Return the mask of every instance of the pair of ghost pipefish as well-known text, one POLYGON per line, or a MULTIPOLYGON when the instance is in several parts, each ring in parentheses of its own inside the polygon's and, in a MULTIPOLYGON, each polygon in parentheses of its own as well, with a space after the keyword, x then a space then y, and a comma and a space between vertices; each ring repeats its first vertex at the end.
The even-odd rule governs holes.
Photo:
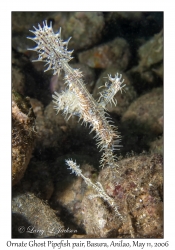
MULTIPOLYGON (((57 34, 53 32, 52 23, 48 26, 45 20, 42 27, 38 24, 38 28, 34 27, 35 31, 30 31, 36 36, 32 37, 27 37, 37 44, 36 48, 29 49, 37 52, 39 56, 35 61, 40 61, 45 62, 47 67, 44 71, 53 70, 53 75, 59 74, 62 69, 66 75, 64 77, 66 89, 60 93, 55 92, 53 96, 55 106, 54 107, 58 114, 61 110, 67 120, 74 115, 78 116, 82 123, 89 124, 91 131, 95 131, 96 135, 95 136, 97 142, 97 146, 103 151, 100 162, 100 167, 106 167, 108 166, 112 168, 117 166, 116 162, 117 158, 114 154, 114 150, 116 150, 120 147, 119 142, 120 144, 121 137, 115 126, 110 124, 110 118, 107 112, 107 104, 112 103, 116 104, 114 97, 118 91, 122 91, 123 85, 122 75, 116 74, 113 79, 112 75, 108 75, 108 81, 104 87, 105 89, 99 93, 100 95, 99 99, 96 101, 88 91, 82 78, 82 72, 78 69, 73 69, 68 63, 73 58, 72 55, 73 51, 68 51, 68 43, 70 38, 66 41, 61 40, 61 27, 57 34)), ((80 170, 79 166, 71 160, 66 160, 66 164, 71 168, 73 172, 80 176, 85 180, 86 184, 92 186, 96 191, 100 197, 107 201, 109 205, 113 207, 116 213, 121 216, 113 199, 107 195, 102 187, 99 183, 95 184, 91 182, 91 180, 85 177, 80 170)))

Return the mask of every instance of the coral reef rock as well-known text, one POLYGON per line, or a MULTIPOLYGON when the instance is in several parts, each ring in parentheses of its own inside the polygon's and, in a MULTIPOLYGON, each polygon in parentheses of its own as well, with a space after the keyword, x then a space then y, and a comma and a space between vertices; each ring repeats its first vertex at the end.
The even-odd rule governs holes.
POLYGON ((12 181, 13 185, 17 183, 22 178, 31 157, 32 152, 36 135, 35 124, 35 118, 32 109, 29 104, 28 100, 23 99, 20 95, 13 91, 12 94, 12 181))

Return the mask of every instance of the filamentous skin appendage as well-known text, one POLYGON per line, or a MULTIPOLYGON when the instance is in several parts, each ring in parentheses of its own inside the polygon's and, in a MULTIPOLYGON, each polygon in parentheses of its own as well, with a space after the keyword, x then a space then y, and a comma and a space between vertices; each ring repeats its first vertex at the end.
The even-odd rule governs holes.
POLYGON ((113 168, 117 166, 116 162, 117 158, 113 151, 118 150, 121 145, 119 145, 121 139, 116 127, 110 123, 110 118, 107 112, 107 108, 106 107, 108 103, 112 103, 116 104, 114 97, 119 90, 121 91, 124 86, 121 74, 119 77, 118 73, 113 77, 109 75, 103 91, 99 93, 100 95, 99 99, 96 101, 88 91, 82 79, 82 72, 78 69, 74 69, 70 67, 69 62, 72 58, 72 51, 68 51, 67 49, 70 38, 66 41, 61 40, 61 29, 55 34, 52 28, 52 23, 48 26, 45 20, 42 27, 38 25, 39 28, 34 27, 35 31, 31 31, 36 37, 27 37, 38 44, 36 47, 29 50, 36 51, 39 55, 38 59, 33 61, 41 61, 46 62, 45 66, 47 66, 46 71, 53 70, 53 75, 59 74, 61 69, 66 74, 64 78, 66 87, 65 91, 59 93, 55 92, 53 96, 56 112, 62 112, 67 120, 73 115, 78 116, 83 123, 90 126, 91 130, 96 132, 95 137, 97 141, 97 145, 103 153, 100 162, 100 166, 103 167, 109 166, 113 168))

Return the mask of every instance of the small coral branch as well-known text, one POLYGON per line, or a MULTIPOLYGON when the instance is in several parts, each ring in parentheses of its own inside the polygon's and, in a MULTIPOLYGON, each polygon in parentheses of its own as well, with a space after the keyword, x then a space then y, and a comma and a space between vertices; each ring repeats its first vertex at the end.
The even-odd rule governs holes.
POLYGON ((65 161, 67 162, 66 163, 75 175, 80 176, 82 177, 87 185, 91 187, 96 191, 97 195, 91 195, 90 197, 91 199, 96 197, 100 197, 110 205, 114 210, 117 216, 121 219, 122 219, 122 215, 120 214, 118 210, 117 205, 113 199, 107 195, 107 194, 103 188, 100 182, 98 182, 95 184, 88 178, 83 175, 82 172, 82 171, 78 165, 70 159, 69 159, 65 161))
POLYGON ((35 37, 29 38, 37 44, 36 48, 30 49, 36 51, 39 55, 38 59, 34 61, 41 61, 46 62, 45 66, 47 66, 45 71, 52 70, 54 75, 60 73, 60 70, 63 70, 65 74, 65 80, 66 90, 61 93, 56 92, 53 96, 55 106, 54 107, 58 112, 62 112, 68 120, 73 115, 80 117, 78 118, 85 124, 89 124, 91 131, 95 131, 96 133, 97 146, 100 147, 100 151, 103 151, 102 157, 100 161, 101 167, 108 166, 113 167, 117 166, 116 162, 117 158, 114 154, 114 151, 118 149, 121 138, 117 130, 117 128, 109 123, 109 116, 106 111, 106 107, 108 103, 112 103, 116 104, 114 97, 118 91, 121 91, 124 86, 123 84, 122 75, 116 74, 114 78, 110 75, 108 75, 108 80, 105 84, 105 89, 100 93, 100 97, 97 102, 88 91, 82 79, 82 73, 77 69, 72 69, 68 63, 72 58, 71 56, 72 52, 67 50, 70 38, 66 41, 61 40, 61 29, 55 34, 52 28, 52 22, 49 27, 46 20, 41 28, 40 24, 38 29, 34 27, 35 30, 30 32, 34 33, 35 37))

